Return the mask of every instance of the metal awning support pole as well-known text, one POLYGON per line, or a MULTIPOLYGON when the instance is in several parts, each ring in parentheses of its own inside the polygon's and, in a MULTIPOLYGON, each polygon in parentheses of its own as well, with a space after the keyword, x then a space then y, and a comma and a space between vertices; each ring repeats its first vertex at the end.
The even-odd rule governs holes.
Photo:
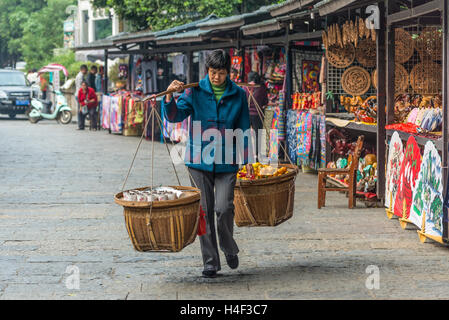
POLYGON ((108 94, 108 51, 106 48, 104 51, 104 70, 103 81, 104 89, 103 87, 104 93, 104 94, 108 94))
POLYGON ((188 83, 192 83, 193 81, 193 53, 192 51, 188 51, 186 52, 187 60, 187 69, 186 82, 188 83))
POLYGON ((292 80, 293 72, 292 55, 289 36, 289 27, 287 24, 285 27, 286 32, 285 36, 285 40, 286 62, 286 82, 285 95, 284 100, 286 105, 284 109, 286 111, 287 107, 292 105, 292 99, 291 97, 293 93, 293 78, 292 80))
MULTIPOLYGON (((447 72, 449 65, 449 56, 448 52, 449 48, 449 23, 448 19, 449 9, 449 0, 443 0, 443 9, 441 13, 443 34, 443 53, 442 70, 443 84, 442 90, 443 126, 442 130, 443 135, 442 140, 443 140, 442 151, 443 187, 443 196, 445 196, 448 187, 447 183, 448 169, 448 141, 449 137, 448 118, 448 104, 449 100, 448 93, 449 81, 447 72)), ((448 242, 448 231, 449 227, 448 218, 448 210, 443 207, 443 235, 442 235, 444 242, 448 242)))
POLYGON ((383 199, 385 194, 385 184, 386 142, 386 131, 385 127, 386 117, 385 109, 386 101, 386 28, 386 15, 385 13, 386 7, 384 3, 380 2, 378 5, 379 9, 380 28, 377 32, 377 99, 378 103, 377 120, 377 157, 378 163, 377 168, 378 172, 377 189, 377 199, 383 199))
MULTIPOLYGON (((387 52, 386 81, 387 85, 386 89, 387 97, 386 104, 387 108, 386 119, 386 125, 394 123, 394 111, 395 89, 395 28, 391 25, 387 25, 387 52)), ((391 13, 392 2, 387 0, 388 13, 391 13)))

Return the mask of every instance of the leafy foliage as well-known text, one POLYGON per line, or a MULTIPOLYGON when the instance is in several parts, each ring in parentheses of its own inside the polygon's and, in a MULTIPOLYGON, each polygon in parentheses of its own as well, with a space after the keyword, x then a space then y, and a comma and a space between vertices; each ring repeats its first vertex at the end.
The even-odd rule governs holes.
POLYGON ((129 22, 134 29, 139 30, 149 29, 154 30, 160 30, 194 21, 205 17, 212 14, 222 17, 253 11, 264 5, 282 2, 282 0, 273 1, 267 0, 172 0, 168 1, 158 0, 93 0, 94 5, 98 7, 112 7, 119 16, 129 22))
POLYGON ((77 0, 0 0, 0 65, 11 64, 22 59, 33 65, 46 57, 51 56, 54 48, 61 47, 63 43, 63 22, 67 16, 64 9, 71 4, 76 4, 77 0))
POLYGON ((31 14, 29 18, 23 25, 23 35, 20 41, 20 47, 23 59, 30 65, 34 65, 53 55, 52 50, 63 46, 63 39, 64 35, 63 30, 63 23, 67 16, 64 9, 69 5, 75 2, 72 0, 47 0, 47 6, 43 7, 42 9, 31 14))

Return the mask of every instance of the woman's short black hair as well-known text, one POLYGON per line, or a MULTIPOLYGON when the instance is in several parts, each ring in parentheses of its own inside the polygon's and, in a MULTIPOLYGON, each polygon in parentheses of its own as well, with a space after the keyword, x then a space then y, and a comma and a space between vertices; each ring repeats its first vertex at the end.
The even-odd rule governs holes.
POLYGON ((254 82, 255 84, 259 84, 261 83, 261 79, 259 74, 255 72, 251 71, 248 75, 248 82, 254 82))
POLYGON ((229 73, 230 73, 231 63, 231 59, 229 55, 226 51, 222 49, 212 51, 207 57, 206 60, 206 66, 207 72, 209 68, 218 69, 224 69, 229 73))

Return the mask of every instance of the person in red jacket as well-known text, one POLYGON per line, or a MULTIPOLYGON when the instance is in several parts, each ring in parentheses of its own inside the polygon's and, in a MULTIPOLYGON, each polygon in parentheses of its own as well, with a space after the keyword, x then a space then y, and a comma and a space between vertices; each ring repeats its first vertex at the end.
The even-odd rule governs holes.
POLYGON ((83 113, 83 108, 87 106, 89 117, 90 115, 90 130, 97 131, 96 118, 96 108, 98 104, 98 99, 96 94, 93 88, 89 87, 87 82, 83 81, 80 89, 78 93, 78 100, 80 104, 80 110, 78 111, 80 114, 79 120, 80 122, 78 126, 78 130, 84 130, 85 117, 88 113, 83 113))

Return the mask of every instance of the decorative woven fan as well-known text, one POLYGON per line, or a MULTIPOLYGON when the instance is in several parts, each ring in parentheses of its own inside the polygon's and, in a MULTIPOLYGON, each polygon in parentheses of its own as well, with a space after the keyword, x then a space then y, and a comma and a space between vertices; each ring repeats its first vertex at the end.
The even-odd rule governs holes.
POLYGON ((414 52, 414 42, 410 34, 402 28, 395 29, 395 61, 399 63, 404 63, 408 61, 412 56, 414 52))
POLYGON ((364 94, 368 91, 371 84, 371 77, 368 71, 361 67, 354 66, 347 69, 343 74, 341 80, 341 84, 344 91, 349 94, 355 96, 360 96, 364 94))
POLYGON ((377 89, 377 69, 376 69, 372 72, 371 77, 371 82, 373 86, 373 87, 377 89))
POLYGON ((405 93, 407 90, 409 86, 409 75, 406 69, 400 63, 396 63, 395 66, 395 93, 405 93))
POLYGON ((410 83, 415 93, 422 94, 437 94, 441 92, 442 86, 442 75, 441 68, 438 64, 432 63, 428 63, 424 64, 419 62, 412 70, 410 76, 410 83))
POLYGON ((376 59, 377 55, 376 50, 376 43, 369 39, 364 38, 366 39, 361 39, 356 50, 356 57, 357 61, 365 67, 375 67, 376 65, 376 59))
POLYGON ((427 27, 421 33, 419 37, 415 39, 414 43, 419 54, 421 61, 442 61, 442 32, 435 28, 427 27))
POLYGON ((355 50, 353 44, 347 44, 342 48, 337 45, 331 46, 329 48, 326 52, 326 56, 330 64, 337 68, 345 68, 352 64, 355 58, 355 50))

